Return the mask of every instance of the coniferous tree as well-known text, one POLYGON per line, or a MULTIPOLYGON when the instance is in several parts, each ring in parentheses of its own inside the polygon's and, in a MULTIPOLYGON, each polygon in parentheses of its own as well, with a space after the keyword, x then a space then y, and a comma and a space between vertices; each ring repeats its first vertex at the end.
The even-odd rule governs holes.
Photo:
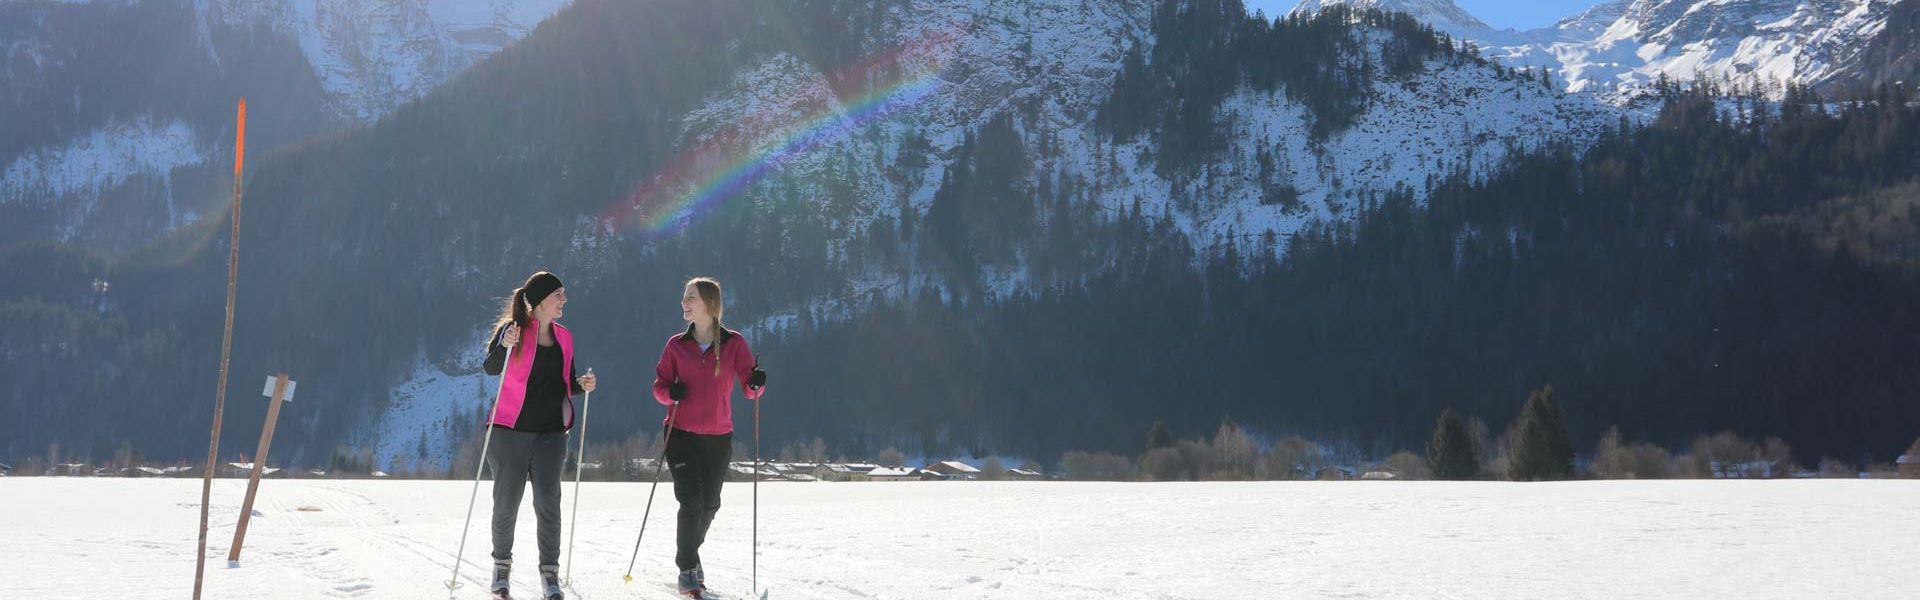
POLYGON ((1477 476, 1480 470, 1479 458, 1480 450, 1476 447, 1463 419, 1451 408, 1445 408, 1438 419, 1432 438, 1427 447, 1427 464, 1433 478, 1443 480, 1469 480, 1477 476))
POLYGON ((1562 413, 1554 399, 1554 387, 1549 385, 1531 393, 1513 427, 1510 439, 1513 445, 1508 477, 1516 481, 1542 481, 1568 479, 1572 476, 1573 452, 1562 413))

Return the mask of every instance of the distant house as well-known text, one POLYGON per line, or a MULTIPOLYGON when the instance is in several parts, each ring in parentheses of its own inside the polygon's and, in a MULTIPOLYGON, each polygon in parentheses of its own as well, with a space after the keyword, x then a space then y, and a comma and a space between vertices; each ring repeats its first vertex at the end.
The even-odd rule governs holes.
POLYGON ((949 477, 938 472, 925 469, 914 469, 915 477, 921 481, 947 481, 949 477))
POLYGON ((869 481, 882 482, 916 481, 920 478, 915 475, 915 469, 884 467, 878 467, 868 472, 869 481))
MULTIPOLYGON (((251 462, 228 462, 220 471, 220 475, 224 476, 243 477, 250 477, 255 465, 251 462)), ((271 475, 280 471, 280 469, 271 467, 264 467, 262 470, 262 477, 271 475)))
POLYGON ((1023 481, 1037 481, 1042 479, 1043 475, 1039 472, 1022 469, 1008 469, 1005 474, 1006 480, 1023 481))
POLYGON ((735 463, 729 463, 729 474, 728 479, 734 481, 751 481, 754 470, 752 464, 735 463))
POLYGON ((667 475, 663 462, 654 458, 630 458, 626 468, 628 476, 637 478, 642 476, 651 477, 656 471, 661 472, 663 476, 667 475))
POLYGON ((308 471, 308 474, 314 477, 325 477, 328 475, 328 471, 316 469, 308 471))
POLYGON ((122 468, 122 475, 129 477, 156 477, 166 475, 166 471, 160 468, 144 466, 122 468))
POLYGON ((1361 480, 1389 480, 1398 479, 1397 475, 1391 472, 1383 471, 1368 471, 1361 476, 1361 480))
POLYGON ((4 474, 13 472, 14 466, 5 463, 0 463, 0 474, 4 474))
POLYGON ((819 471, 820 479, 831 481, 869 481, 869 474, 872 469, 858 470, 851 465, 845 464, 825 464, 819 471))
POLYGON ((1317 470, 1314 475, 1317 480, 1329 481, 1352 480, 1357 476, 1357 470, 1351 467, 1337 466, 1325 466, 1317 470))
POLYGON ((1900 456, 1896 461, 1896 465, 1920 465, 1920 455, 1908 454, 1900 456))
POLYGON ((811 482, 820 480, 817 475, 817 466, 810 463, 766 463, 766 467, 777 473, 780 479, 792 481, 804 481, 811 482))
POLYGON ((65 463, 56 465, 48 471, 48 475, 81 476, 91 475, 93 471, 90 466, 84 463, 65 463))
POLYGON ((960 480, 968 480, 977 479, 981 473, 979 469, 959 461, 948 460, 929 465, 925 469, 941 474, 949 479, 960 480))
POLYGON ((375 470, 370 472, 370 476, 377 478, 386 478, 391 476, 387 473, 379 470, 375 470))
MULTIPOLYGON (((751 462, 734 462, 729 464, 730 473, 729 478, 736 481, 752 481, 756 472, 755 464, 751 462)), ((782 478, 779 473, 767 467, 763 464, 758 471, 759 479, 764 480, 776 480, 782 478)))

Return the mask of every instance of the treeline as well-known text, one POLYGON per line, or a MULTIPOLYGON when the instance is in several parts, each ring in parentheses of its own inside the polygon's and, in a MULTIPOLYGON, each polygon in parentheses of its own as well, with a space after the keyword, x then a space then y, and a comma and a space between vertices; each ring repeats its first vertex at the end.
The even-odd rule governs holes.
POLYGON ((1113 265, 1092 275, 1000 298, 970 298, 924 290, 897 303, 880 303, 854 320, 785 332, 765 348, 786 366, 785 393, 809 400, 804 408, 768 403, 771 414, 855 449, 888 445, 1049 455, 1069 449, 1126 449, 1133 424, 1163 419, 1177 432, 1211 431, 1217 414, 1231 414, 1256 430, 1313 432, 1349 437, 1370 450, 1416 447, 1442 407, 1505 421, 1519 412, 1505 400, 1553 380, 1575 439, 1595 439, 1613 422, 1659 445, 1680 446, 1702 431, 1732 430, 1793 440, 1800 461, 1887 456, 1911 439, 1920 384, 1920 280, 1908 255, 1920 114, 1897 89, 1874 101, 1780 109, 1720 108, 1704 90, 1675 90, 1651 124, 1622 126, 1587 149, 1555 148, 1517 159, 1496 175, 1435 180, 1421 203, 1410 190, 1365 198, 1353 220, 1321 224, 1287 237, 1245 230, 1197 245, 1180 233, 1172 216, 1134 208, 1098 218, 1074 238, 1113 265))
POLYGON ((1816 463, 1799 463, 1788 443, 1775 436, 1756 441, 1729 431, 1699 436, 1676 452, 1646 441, 1625 441, 1618 427, 1609 427, 1588 451, 1577 453, 1550 385, 1529 393, 1518 417, 1503 432, 1495 436, 1480 417, 1463 417, 1449 408, 1442 410, 1423 452, 1400 450, 1379 456, 1360 451, 1349 442, 1323 442, 1296 435, 1259 437, 1227 417, 1210 438, 1174 439, 1164 422, 1155 422, 1147 434, 1143 452, 1131 456, 1101 451, 1067 451, 1059 464, 1066 479, 1085 481, 1156 481, 1349 480, 1353 479, 1550 481, 1576 479, 1676 479, 1901 478, 1920 479, 1920 438, 1916 438, 1896 463, 1892 455, 1861 463, 1825 456, 1816 463))

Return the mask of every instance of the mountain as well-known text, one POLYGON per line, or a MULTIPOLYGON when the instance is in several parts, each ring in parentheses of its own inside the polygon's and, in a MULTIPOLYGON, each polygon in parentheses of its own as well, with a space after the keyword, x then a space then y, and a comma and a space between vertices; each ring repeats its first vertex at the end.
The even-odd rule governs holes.
POLYGON ((1447 33, 1493 31, 1491 27, 1450 0, 1304 0, 1289 13, 1304 16, 1312 16, 1331 6, 1345 6, 1356 9, 1367 9, 1408 14, 1440 31, 1447 33))
POLYGON ((110 254, 130 251, 221 207, 229 181, 213 163, 229 164, 234 104, 240 96, 250 98, 251 144, 258 156, 297 139, 372 122, 530 32, 535 24, 560 6, 561 0, 471 2, 394 0, 203 0, 196 2, 10 2, 0 5, 0 86, 8 90, 0 106, 0 205, 19 238, 81 241, 110 254))
MULTIPOLYGON (((1890 14, 1901 0, 1610 0, 1552 26, 1524 31, 1491 29, 1468 17, 1449 0, 1428 0, 1416 3, 1389 2, 1450 35, 1477 43, 1486 56, 1512 66, 1551 69, 1570 91, 1596 93, 1620 103, 1643 95, 1662 76, 1684 82, 1703 76, 1739 84, 1769 86, 1777 97, 1780 85, 1821 86, 1858 67, 1870 42, 1885 29, 1890 14)), ((1296 7, 1295 13, 1309 12, 1341 0, 1306 0, 1296 7)))
MULTIPOLYGON (((313 140, 251 163, 239 321, 237 373, 279 364, 305 372, 302 391, 332 408, 288 437, 316 453, 345 438, 413 451, 422 439, 438 458, 451 453, 450 418, 487 387, 471 363, 473 344, 509 271, 558 268, 583 297, 642 298, 677 284, 691 270, 753 283, 730 293, 750 335, 844 321, 877 301, 903 301, 927 292, 984 302, 1080 280, 1112 264, 1094 245, 1110 216, 1133 211, 1167 215, 1200 248, 1227 236, 1286 236, 1316 220, 1349 218, 1374 195, 1460 172, 1490 173, 1510 155, 1560 139, 1591 139, 1616 123, 1612 110, 1425 41, 1418 24, 1373 13, 1359 27, 1338 18, 1252 32, 1237 1, 1183 8, 1151 2, 758 2, 729 7, 582 2, 558 14, 528 39, 367 128, 313 140), (1171 129, 1147 113, 1112 107, 1118 85, 1141 110, 1166 102, 1145 59, 1198 76, 1245 70, 1261 83, 1218 88, 1206 119, 1171 129), (410 299, 367 316, 335 295, 375 281, 410 299), (1261 64, 1215 64, 1214 36, 1267 46, 1261 64), (350 322, 392 331, 380 345, 322 324, 350 322), (1338 82, 1316 80, 1324 71, 1303 59, 1341 65, 1338 82), (715 247, 697 239, 740 240, 715 247)), ((211 304, 184 301, 182 288, 221 284, 223 254, 206 250, 220 230, 188 227, 131 261, 109 261, 111 314, 139 313, 128 328, 168 326, 186 339, 205 339, 211 304), (183 265, 184 272, 143 282, 150 264, 183 265)), ((611 319, 588 310, 575 318, 641 339, 674 328, 670 318, 611 319)), ((638 365, 650 348, 590 346, 582 351, 638 365)), ((202 383, 189 379, 167 401, 195 406, 202 383)), ((197 423, 205 409, 191 408, 174 417, 197 423)))
MULTIPOLYGON (((1235 1, 608 1, 581 0, 556 13, 528 37, 372 124, 298 142, 248 164, 233 381, 284 370, 301 383, 302 407, 282 417, 283 459, 317 464, 338 451, 436 473, 467 459, 494 381, 478 372, 478 351, 503 295, 533 270, 553 269, 567 282, 580 359, 600 374, 593 427, 611 442, 654 430, 662 413, 645 392, 661 341, 683 327, 670 307, 690 274, 727 281, 728 324, 744 332, 774 378, 765 412, 769 443, 822 436, 848 455, 896 445, 929 455, 988 451, 1050 456, 1067 447, 1129 451, 1146 425, 1162 418, 1183 435, 1233 418, 1256 431, 1341 436, 1358 449, 1411 448, 1443 405, 1501 423, 1534 386, 1556 384, 1580 440, 1611 422, 1667 443, 1716 427, 1791 438, 1811 452, 1879 452, 1912 415, 1908 383, 1845 374, 1899 368, 1915 335, 1895 314, 1916 297, 1902 267, 1822 252, 1794 237, 1857 226, 1773 223, 1838 197, 1870 202, 1905 177, 1913 121, 1902 103, 1830 114, 1791 107, 1742 125, 1722 122, 1710 103, 1676 92, 1647 120, 1462 50, 1408 15, 1335 7, 1316 16, 1260 22, 1235 1)), ((103 257, 57 241, 20 245, 0 258, 0 318, 33 325, 4 331, 8 454, 38 453, 50 443, 101 454, 124 442, 161 458, 199 452, 192 432, 209 422, 226 270, 222 223, 203 219, 128 257, 103 257), (50 373, 95 373, 67 387, 50 373)), ((227 421, 258 422, 259 403, 233 400, 227 421)))
POLYGON ((1830 89, 1859 92, 1870 92, 1875 87, 1890 84, 1905 84, 1910 90, 1920 83, 1920 43, 1915 42, 1920 39, 1920 2, 1897 2, 1889 9, 1884 25, 1853 62, 1838 69, 1835 75, 1827 80, 1826 87, 1830 89))

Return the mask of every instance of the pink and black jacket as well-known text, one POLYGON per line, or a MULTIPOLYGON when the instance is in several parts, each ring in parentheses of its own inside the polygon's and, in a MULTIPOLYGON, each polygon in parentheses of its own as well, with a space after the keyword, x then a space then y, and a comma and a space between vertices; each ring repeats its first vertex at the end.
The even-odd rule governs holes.
MULTIPOLYGON (((731 413, 731 396, 736 384, 744 385, 758 364, 744 337, 737 332, 723 327, 712 349, 703 351, 695 337, 693 325, 684 332, 673 336, 667 342, 656 368, 656 377, 652 386, 654 398, 661 404, 673 406, 668 387, 677 380, 687 386, 686 395, 674 414, 670 414, 674 428, 696 434, 711 435, 730 433, 733 428, 731 413)), ((764 392, 764 388, 745 388, 746 398, 756 401, 764 392)))
MULTIPOLYGON (((521 325, 521 343, 512 348, 512 361, 506 361, 506 349, 498 343, 506 326, 498 327, 488 342, 488 353, 483 366, 488 375, 501 375, 504 368, 499 404, 492 425, 514 428, 521 423, 528 394, 528 383, 535 361, 537 349, 535 322, 521 325)), ((575 379, 575 360, 573 340, 570 331, 558 323, 552 323, 553 336, 562 356, 560 379, 553 384, 560 388, 562 430, 570 430, 574 420, 574 409, 571 396, 582 391, 575 379)))

